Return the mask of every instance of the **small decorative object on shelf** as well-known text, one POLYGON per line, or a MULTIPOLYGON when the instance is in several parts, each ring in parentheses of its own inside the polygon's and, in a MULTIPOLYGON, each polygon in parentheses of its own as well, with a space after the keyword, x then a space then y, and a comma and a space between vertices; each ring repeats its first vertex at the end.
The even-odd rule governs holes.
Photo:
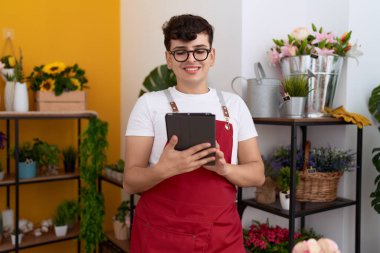
POLYGON ((85 85, 88 81, 85 75, 85 71, 76 64, 72 66, 67 66, 62 62, 54 62, 52 63, 35 67, 33 71, 28 78, 32 90, 36 92, 36 109, 39 111, 75 111, 86 110, 86 95, 83 89, 88 87, 85 85))
MULTIPOLYGON (((248 230, 243 230, 244 236, 244 244, 247 252, 256 253, 281 253, 288 252, 289 240, 289 230, 281 227, 277 225, 275 226, 271 226, 268 221, 265 223, 261 223, 257 221, 253 221, 253 223, 248 230)), ((295 233, 294 238, 295 242, 298 242, 312 238, 317 238, 318 240, 321 236, 317 234, 311 229, 309 230, 303 230, 299 233, 295 233)))
POLYGON ((71 200, 65 200, 56 208, 53 220, 54 227, 56 236, 61 237, 66 235, 69 227, 73 227, 73 226, 77 220, 79 213, 79 205, 77 201, 71 200))
POLYGON ((346 33, 339 37, 330 32, 325 32, 322 27, 318 29, 313 23, 312 28, 313 32, 310 33, 307 28, 303 27, 295 29, 292 34, 288 35, 287 40, 279 39, 281 40, 273 39, 274 45, 268 53, 270 61, 274 65, 280 63, 284 78, 294 75, 303 75, 312 77, 308 81, 311 91, 308 96, 306 111, 307 117, 316 117, 327 116, 324 112, 324 107, 332 107, 335 93, 343 63, 343 57, 347 56, 356 58, 362 55, 357 44, 353 45, 349 42, 351 37, 351 31, 346 33))
MULTIPOLYGON (((291 169, 289 166, 285 166, 280 169, 279 174, 277 178, 276 184, 280 191, 279 194, 280 199, 281 207, 286 210, 289 210, 290 204, 290 179, 291 179, 290 175, 291 169)), ((299 176, 297 171, 295 171, 295 185, 297 186, 299 182, 299 176)))
POLYGON ((73 146, 69 146, 69 147, 62 149, 62 154, 63 158, 64 168, 65 172, 73 173, 75 170, 76 163, 77 157, 77 152, 74 148, 73 146))
POLYGON ((56 145, 50 144, 37 138, 35 139, 34 140, 33 149, 36 156, 36 160, 40 169, 45 168, 45 173, 43 174, 50 175, 54 175, 58 174, 57 167, 59 163, 59 157, 60 151, 56 145))
POLYGON ((286 78, 282 81, 281 90, 283 100, 282 107, 282 112, 284 116, 291 117, 304 117, 305 112, 305 108, 307 97, 310 91, 308 83, 308 77, 301 75, 291 76, 286 78))
MULTIPOLYGON (((18 173, 20 179, 24 179, 36 177, 37 173, 37 166, 36 159, 37 159, 36 155, 35 150, 32 145, 28 142, 25 142, 20 146, 18 151, 19 159, 19 164, 18 162, 19 168, 18 173)), ((13 149, 13 154, 15 158, 15 152, 13 149)))
POLYGON ((263 158, 265 169, 265 173, 266 179, 265 177, 265 182, 262 186, 258 187, 256 187, 256 202, 264 204, 270 204, 275 202, 276 198, 276 184, 274 180, 274 174, 269 162, 264 158, 263 158))
MULTIPOLYGON (((11 239, 12 245, 15 245, 16 243, 16 233, 14 230, 11 234, 11 239)), ((18 233, 18 243, 20 244, 22 243, 22 239, 24 235, 23 233, 18 233)))
POLYGON ((115 238, 118 240, 126 240, 129 238, 130 224, 130 220, 129 216, 130 210, 130 205, 129 201, 123 201, 119 206, 116 214, 113 218, 113 223, 115 238))

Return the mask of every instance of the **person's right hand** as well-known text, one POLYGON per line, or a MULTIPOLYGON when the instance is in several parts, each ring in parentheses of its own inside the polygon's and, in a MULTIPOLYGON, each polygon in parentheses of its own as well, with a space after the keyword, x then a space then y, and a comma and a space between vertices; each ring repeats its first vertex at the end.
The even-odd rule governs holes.
POLYGON ((173 135, 169 142, 165 147, 163 152, 158 162, 154 167, 162 173, 163 177, 168 178, 180 174, 192 171, 202 166, 211 161, 215 160, 215 157, 205 157, 208 155, 216 152, 216 148, 212 148, 210 143, 205 143, 199 144, 182 151, 175 150, 175 146, 177 145, 178 141, 178 136, 173 135))

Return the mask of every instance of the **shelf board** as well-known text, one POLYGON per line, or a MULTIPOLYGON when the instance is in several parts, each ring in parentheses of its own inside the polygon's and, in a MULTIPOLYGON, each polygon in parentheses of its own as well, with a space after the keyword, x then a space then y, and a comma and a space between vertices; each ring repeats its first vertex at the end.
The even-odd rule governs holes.
POLYGON ((352 123, 345 122, 344 120, 336 118, 330 117, 308 118, 298 118, 284 117, 280 117, 264 118, 254 117, 253 120, 255 124, 262 124, 281 125, 288 126, 293 125, 302 126, 323 125, 352 125, 352 123))
POLYGON ((105 232, 105 234, 106 237, 111 243, 116 246, 124 252, 127 253, 129 252, 129 246, 130 242, 128 238, 128 240, 117 240, 114 235, 114 232, 112 231, 109 231, 105 232))
POLYGON ((50 111, 33 111, 18 113, 20 112, 15 112, 1 111, 0 114, 0 119, 55 119, 53 118, 60 119, 66 119, 85 118, 89 118, 96 117, 99 115, 94 111, 56 111, 58 112, 50 111))
MULTIPOLYGON (((353 205, 356 205, 357 201, 342 198, 338 198, 334 201, 330 202, 300 202, 296 201, 295 214, 296 218, 327 211, 353 205)), ((250 206, 285 218, 289 218, 289 211, 282 209, 279 199, 276 199, 276 202, 269 204, 264 204, 258 203, 253 199, 246 199, 242 201, 242 205, 246 206, 250 206)))
MULTIPOLYGON (((70 229, 65 237, 57 237, 54 232, 54 227, 51 227, 49 232, 39 237, 36 237, 32 234, 27 234, 23 236, 21 244, 19 244, 19 249, 24 249, 53 243, 60 242, 68 240, 77 239, 79 234, 79 225, 77 225, 70 229)), ((7 239, 3 239, 3 241, 0 245, 0 252, 6 252, 11 251, 15 249, 15 246, 11 244, 11 239, 9 238, 5 238, 7 239)))
MULTIPOLYGON (((56 175, 48 175, 50 176, 42 175, 37 175, 36 177, 27 179, 21 179, 19 180, 19 184, 26 184, 41 183, 45 182, 62 181, 72 179, 78 179, 80 174, 76 173, 66 173, 62 170, 58 170, 58 174, 56 175)), ((8 175, 1 181, 0 182, 0 186, 14 185, 16 184, 15 175, 16 174, 12 173, 8 176, 8 175)))

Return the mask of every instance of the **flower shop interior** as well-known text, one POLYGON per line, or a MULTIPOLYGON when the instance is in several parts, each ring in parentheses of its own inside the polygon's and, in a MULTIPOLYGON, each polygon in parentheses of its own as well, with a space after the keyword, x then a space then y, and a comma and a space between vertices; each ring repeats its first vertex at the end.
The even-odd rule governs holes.
MULTIPOLYGON (((67 73, 85 71, 86 78, 85 83, 86 109, 95 113, 89 116, 85 114, 79 124, 82 132, 91 124, 86 119, 95 115, 108 125, 106 156, 106 163, 121 168, 119 160, 124 158, 124 139, 127 120, 140 92, 145 77, 155 67, 165 63, 162 24, 174 15, 189 13, 205 17, 215 28, 214 42, 213 46, 216 50, 216 62, 210 72, 209 86, 234 93, 231 82, 236 77, 255 78, 254 63, 261 62, 267 77, 281 79, 281 68, 268 62, 268 52, 273 45, 273 38, 283 38, 297 27, 308 27, 311 32, 312 23, 339 36, 350 30, 352 46, 358 47, 364 54, 345 57, 332 107, 344 106, 347 111, 363 115, 372 121, 372 125, 363 127, 362 164, 360 199, 360 252, 369 253, 379 252, 380 215, 371 204, 371 194, 376 188, 375 179, 379 174, 372 162, 372 150, 379 146, 380 140, 375 118, 370 113, 368 104, 372 90, 380 84, 378 66, 380 59, 376 49, 380 36, 376 25, 380 22, 380 2, 372 0, 303 1, 257 0, 160 1, 136 0, 104 1, 74 0, 59 1, 33 0, 5 1, 0 9, 0 47, 1 57, 14 53, 18 60, 22 49, 24 78, 30 77, 35 68, 50 63, 59 62, 72 67, 67 73)), ((0 211, 8 211, 11 206, 13 221, 18 217, 31 226, 43 228, 42 223, 47 223, 63 200, 78 199, 78 180, 52 180, 53 182, 40 183, 0 184, 0 211), (19 211, 15 212, 16 201, 19 211)), ((77 117, 52 119, 10 120, 10 133, 8 142, 11 150, 17 136, 20 143, 38 139, 62 148, 78 142, 78 132, 77 117)), ((311 228, 317 233, 334 240, 339 245, 341 252, 355 253, 355 204, 309 215, 305 218, 306 228, 311 228)), ((340 126, 330 125, 308 127, 308 136, 313 146, 329 146, 357 151, 357 126, 352 124, 340 126)), ((259 147, 264 157, 272 152, 274 147, 290 145, 290 127, 257 124, 259 147)), ((122 202, 130 198, 121 188, 104 180, 100 184, 104 202, 103 231, 113 230, 112 219, 122 202)), ((80 247, 85 251, 85 245, 79 245, 77 240, 61 240, 51 244, 54 240, 25 248, 20 240, 17 245, 23 252, 74 252, 80 247)), ((287 228, 288 219, 248 206, 242 216, 243 228, 248 229, 254 220, 287 228)), ((343 173, 339 182, 337 196, 356 200, 356 172, 343 173)), ((35 91, 29 86, 27 92, 30 112, 36 110, 35 91)), ((6 79, 0 81, 0 111, 6 111, 4 98, 6 79)), ((255 195, 256 188, 243 189, 243 198, 250 198, 255 195)), ((7 152, 0 149, 0 160, 6 172, 7 152)), ((7 133, 8 124, 5 115, 0 124, 0 132, 7 133)), ((107 248, 106 252, 127 252, 107 248)), ((1 246, 9 239, 3 238, 0 249, 3 253, 1 246)), ((15 165, 12 157, 9 164, 15 165)), ((296 228, 301 225, 296 219, 296 228)), ((15 166, 10 166, 13 173, 15 166)), ((33 227, 29 233, 33 234, 33 227)))

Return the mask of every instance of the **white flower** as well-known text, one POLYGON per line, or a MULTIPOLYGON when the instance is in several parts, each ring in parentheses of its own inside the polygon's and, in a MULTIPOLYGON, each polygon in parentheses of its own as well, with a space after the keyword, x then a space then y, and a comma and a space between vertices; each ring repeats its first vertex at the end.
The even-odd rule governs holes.
POLYGON ((292 33, 290 34, 297 40, 302 40, 306 39, 309 35, 310 34, 307 28, 305 27, 299 27, 295 29, 294 29, 292 33))

